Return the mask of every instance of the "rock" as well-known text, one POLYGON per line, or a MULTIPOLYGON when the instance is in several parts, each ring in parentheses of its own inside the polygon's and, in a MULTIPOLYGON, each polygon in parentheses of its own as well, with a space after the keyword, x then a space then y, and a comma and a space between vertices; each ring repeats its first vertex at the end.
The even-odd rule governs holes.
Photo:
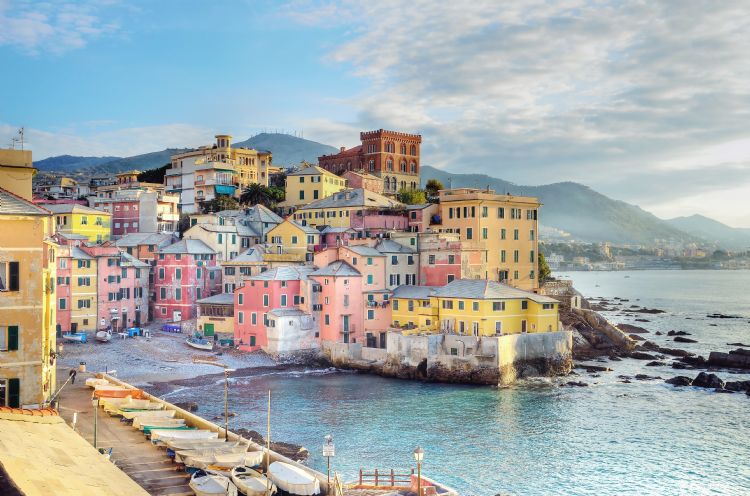
POLYGON ((634 340, 637 341, 645 341, 645 337, 644 339, 642 336, 635 334, 629 334, 629 337, 634 340))
POLYGON ((650 320, 649 319, 637 318, 636 317, 635 321, 640 322, 650 322, 650 320))
POLYGON ((570 387, 587 387, 588 385, 587 383, 580 381, 570 381, 564 384, 561 384, 561 387, 567 386, 570 387))
POLYGON ((574 367, 577 368, 581 368, 585 369, 588 373, 599 372, 611 372, 612 370, 611 368, 604 366, 595 365, 589 364, 575 364, 574 367))
POLYGON ((685 356, 678 359, 684 363, 690 365, 694 367, 705 368, 708 366, 708 363, 704 357, 700 356, 685 356))
POLYGON ((747 369, 750 368, 750 350, 739 348, 728 353, 718 352, 712 352, 709 354, 708 365, 721 367, 747 369))
POLYGON ((685 376, 676 376, 666 380, 666 383, 674 385, 675 387, 682 386, 688 386, 692 385, 693 380, 689 377, 685 376))
POLYGON ((659 335, 659 336, 663 335, 663 333, 659 331, 656 331, 655 335, 659 335))
POLYGON ((714 391, 718 393, 723 393, 734 394, 734 391, 732 391, 724 389, 719 388, 715 388, 714 391))
POLYGON ((723 319, 737 319, 744 318, 741 316, 733 315, 729 315, 718 313, 714 313, 712 314, 708 314, 707 316, 708 318, 723 319))
POLYGON ((657 309, 651 309, 644 307, 633 311, 639 313, 656 314, 667 313, 663 310, 657 309))
POLYGON ((654 380, 661 379, 661 377, 657 376, 651 376, 644 374, 637 374, 636 376, 635 374, 635 379, 640 380, 654 380))
POLYGON ((654 355, 638 351, 634 351, 627 355, 631 358, 641 360, 655 360, 657 357, 654 355))
POLYGON ((723 380, 714 374, 710 374, 705 372, 701 372, 693 381, 693 386, 699 387, 717 389, 715 388, 723 389, 725 384, 723 380))
POLYGON ((690 356, 694 356, 694 354, 684 350, 663 347, 659 347, 658 350, 661 353, 672 356, 681 357, 690 356))
POLYGON ((673 362, 672 364, 672 368, 680 370, 684 369, 693 368, 684 363, 680 362, 673 362))
POLYGON ((615 355, 610 355, 609 358, 610 361, 620 361, 623 360, 619 357, 615 355))
POLYGON ((734 343, 727 343, 728 346, 733 346, 746 347, 750 348, 750 344, 745 344, 738 342, 734 343))
POLYGON ((684 331, 678 331, 672 330, 667 333, 668 336, 684 336, 691 335, 691 334, 684 331))
POLYGON ((726 381, 724 388, 727 390, 737 392, 750 392, 750 379, 745 381, 726 381))
POLYGON ((629 324, 621 323, 616 326, 622 331, 626 333, 637 333, 635 334, 649 333, 648 329, 638 326, 629 324))
POLYGON ((644 341, 644 342, 638 345, 637 344, 636 350, 638 351, 642 350, 651 351, 658 351, 660 347, 659 346, 659 345, 651 341, 644 341))
POLYGON ((176 407, 181 408, 187 411, 192 412, 198 411, 198 404, 194 402, 180 402, 175 404, 176 407))
POLYGON ((709 324, 709 326, 718 327, 718 324, 709 324))
POLYGON ((674 337, 674 339, 675 342, 686 343, 697 343, 698 341, 693 339, 682 337, 684 336, 678 336, 674 337))
POLYGON ((659 366, 664 366, 668 365, 664 362, 658 361, 652 361, 648 363, 647 362, 646 366, 654 367, 659 366))

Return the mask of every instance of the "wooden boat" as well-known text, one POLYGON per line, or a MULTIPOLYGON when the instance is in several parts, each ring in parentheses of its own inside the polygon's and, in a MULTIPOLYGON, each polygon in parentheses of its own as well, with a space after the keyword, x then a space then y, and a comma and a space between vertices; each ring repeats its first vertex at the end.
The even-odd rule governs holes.
POLYGON ((78 332, 74 333, 70 332, 72 333, 67 333, 62 336, 65 341, 83 343, 87 343, 87 336, 85 332, 78 332))
POLYGON ((175 461, 182 464, 186 459, 194 457, 201 457, 219 454, 245 453, 247 448, 245 445, 237 443, 222 442, 221 444, 217 443, 204 447, 174 450, 175 454, 175 461))
POLYGON ((95 333, 95 339, 100 342, 109 342, 112 338, 112 333, 111 329, 107 329, 105 330, 101 330, 95 333))
POLYGON ((185 425, 161 426, 150 426, 146 425, 141 429, 146 436, 150 436, 153 431, 192 431, 196 428, 185 425))
POLYGON ((277 487, 259 472, 246 466, 240 466, 232 469, 230 474, 232 482, 234 483, 240 493, 246 496, 265 496, 267 488, 270 484, 270 494, 275 494, 277 491, 277 487))
POLYGON ((276 461, 270 464, 268 471, 268 476, 276 485, 280 489, 294 495, 309 496, 320 494, 320 485, 318 480, 311 474, 302 468, 283 462, 276 461))
POLYGON ((171 439, 213 439, 218 438, 218 432, 214 431, 194 429, 192 430, 173 430, 165 429, 163 430, 157 429, 151 431, 151 440, 153 444, 164 444, 171 439))
POLYGON ((91 378, 87 378, 85 382, 85 385, 89 387, 94 388, 97 386, 109 385, 110 384, 108 380, 92 377, 91 378))
POLYGON ((163 427, 165 428, 170 427, 185 426, 185 419, 163 418, 158 418, 146 416, 136 416, 133 421, 133 427, 142 431, 147 426, 153 428, 163 427))
POLYGON ((213 342, 200 338, 196 337, 186 338, 186 343, 190 346, 197 349, 207 351, 213 351, 213 342))
POLYGON ((183 457, 183 463, 187 466, 202 469, 209 469, 221 471, 229 471, 233 468, 239 466, 256 466, 262 462, 263 456, 263 452, 254 452, 238 451, 240 452, 221 453, 223 452, 210 453, 202 455, 183 457))
POLYGON ((218 445, 224 446, 233 444, 217 437, 212 439, 170 439, 165 442, 166 446, 174 451, 183 450, 200 449, 216 447, 218 445))
POLYGON ((195 472, 191 477, 189 485, 190 489, 194 491, 197 496, 235 496, 238 490, 229 477, 215 473, 200 470, 195 472))
POLYGON ((120 415, 124 418, 130 420, 135 420, 136 417, 143 419, 164 418, 174 418, 176 412, 172 410, 120 410, 116 413, 120 415))
POLYGON ((124 398, 129 397, 133 399, 144 399, 145 394, 142 390, 122 388, 118 386, 97 386, 93 394, 97 398, 124 398))

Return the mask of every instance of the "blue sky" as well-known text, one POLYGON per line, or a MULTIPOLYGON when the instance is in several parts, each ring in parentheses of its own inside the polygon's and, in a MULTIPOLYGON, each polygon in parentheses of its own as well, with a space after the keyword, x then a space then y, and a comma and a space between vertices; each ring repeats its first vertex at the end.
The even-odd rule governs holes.
POLYGON ((36 158, 62 154, 127 156, 166 148, 207 144, 217 132, 230 132, 241 140, 263 129, 303 130, 305 137, 335 146, 355 144, 360 130, 384 127, 423 134, 423 163, 454 171, 485 173, 524 185, 576 180, 615 198, 638 204, 664 218, 701 213, 737 227, 750 227, 750 57, 750 1, 685 0, 677 10, 670 1, 523 0, 499 3, 492 0, 442 2, 381 0, 197 1, 143 1, 95 0, 40 2, 0 0, 0 59, 5 77, 0 78, 0 143, 5 146, 16 128, 23 125, 36 158))

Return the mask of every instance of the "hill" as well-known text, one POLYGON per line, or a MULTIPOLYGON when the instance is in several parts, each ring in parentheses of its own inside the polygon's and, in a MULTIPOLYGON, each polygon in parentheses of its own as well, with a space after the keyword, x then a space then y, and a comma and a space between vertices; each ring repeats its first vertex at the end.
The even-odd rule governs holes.
POLYGON ((118 159, 97 165, 88 169, 93 173, 115 173, 130 170, 138 170, 143 171, 160 167, 170 162, 171 156, 188 150, 189 149, 165 149, 165 150, 154 152, 118 159))
POLYGON ((271 151, 273 155, 273 164, 279 166, 293 166, 298 164, 303 160, 313 163, 317 163, 317 158, 322 155, 326 154, 337 153, 339 150, 334 147, 327 145, 286 134, 276 133, 261 133, 244 141, 236 143, 232 146, 239 147, 245 147, 271 151))
POLYGON ((538 197, 544 205, 540 217, 542 225, 570 233, 574 239, 591 242, 608 241, 617 244, 634 244, 653 245, 656 239, 672 239, 683 242, 692 242, 697 240, 693 236, 640 208, 622 201, 614 200, 593 190, 586 186, 572 182, 565 182, 539 186, 523 186, 482 174, 454 174, 428 166, 422 166, 422 181, 432 178, 438 179, 447 187, 472 187, 493 189, 498 193, 507 193, 538 197))
POLYGON ((674 218, 665 221, 674 227, 710 243, 715 243, 725 248, 732 250, 746 250, 750 249, 750 229, 733 228, 715 220, 697 214, 691 216, 674 218))
POLYGON ((62 155, 39 160, 34 162, 34 166, 41 171, 74 171, 94 167, 104 163, 110 162, 114 160, 118 160, 120 157, 109 156, 99 157, 88 157, 80 156, 62 155))

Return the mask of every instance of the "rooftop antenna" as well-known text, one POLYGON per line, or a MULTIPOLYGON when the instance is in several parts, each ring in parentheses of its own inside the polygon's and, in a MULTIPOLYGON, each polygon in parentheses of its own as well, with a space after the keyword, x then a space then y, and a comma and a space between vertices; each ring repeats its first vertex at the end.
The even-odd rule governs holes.
POLYGON ((25 130, 22 126, 18 131, 18 132, 19 137, 15 140, 20 143, 20 149, 23 150, 24 148, 24 134, 25 130))

